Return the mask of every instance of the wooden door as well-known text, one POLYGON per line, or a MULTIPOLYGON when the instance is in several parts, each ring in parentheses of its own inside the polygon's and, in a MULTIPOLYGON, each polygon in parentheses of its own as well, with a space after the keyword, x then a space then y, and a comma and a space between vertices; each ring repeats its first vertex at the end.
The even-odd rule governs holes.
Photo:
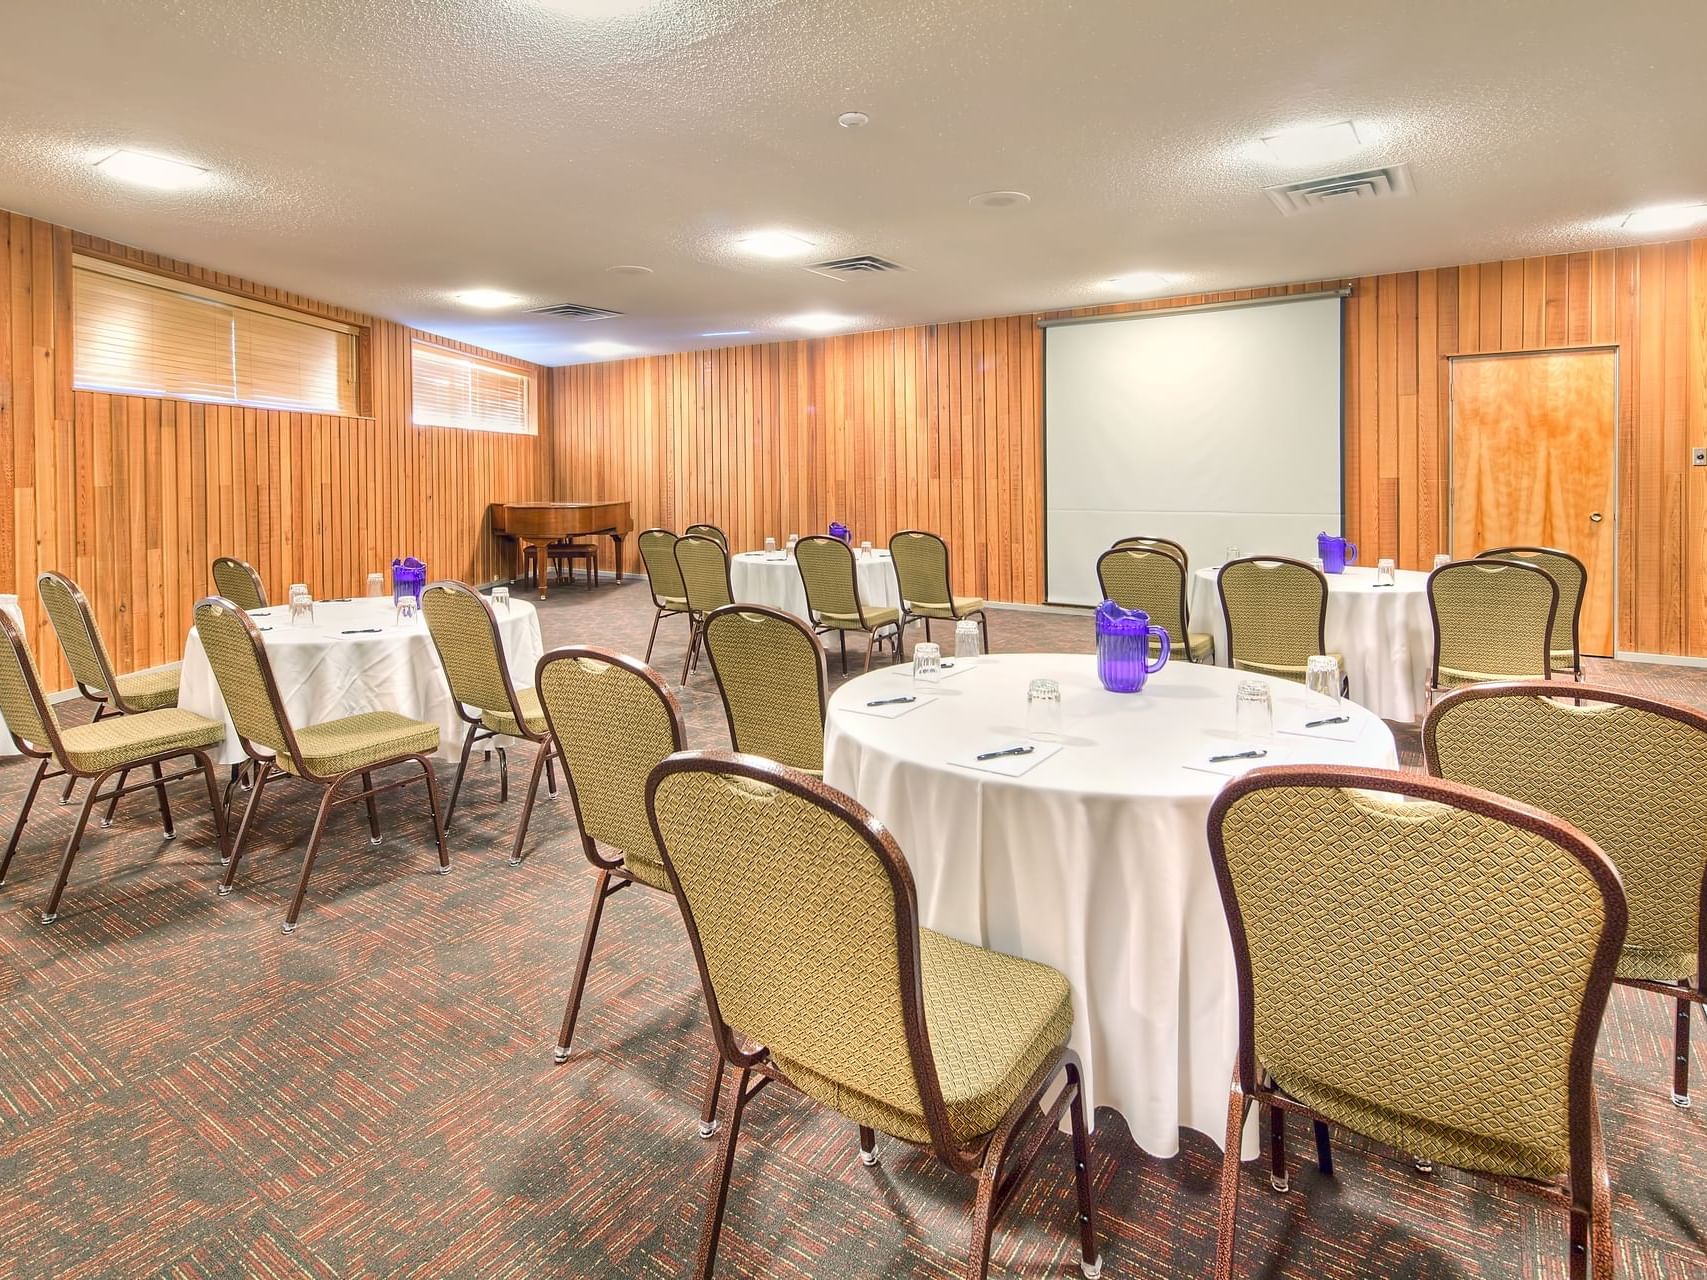
POLYGON ((1580 350, 1453 358, 1451 373, 1451 554, 1464 559, 1492 547, 1519 545, 1554 547, 1573 553, 1587 566, 1588 577, 1581 618, 1580 643, 1584 654, 1610 656, 1614 646, 1614 568, 1616 560, 1616 352, 1611 347, 1580 350))

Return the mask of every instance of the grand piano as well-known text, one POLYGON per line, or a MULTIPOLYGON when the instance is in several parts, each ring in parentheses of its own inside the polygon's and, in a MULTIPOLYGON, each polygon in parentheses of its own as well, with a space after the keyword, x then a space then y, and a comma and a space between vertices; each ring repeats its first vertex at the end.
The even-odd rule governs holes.
POLYGON ((600 502, 519 502, 490 504, 493 533, 516 544, 516 578, 523 576, 529 547, 536 547, 540 599, 546 598, 548 549, 552 543, 597 535, 608 536, 613 542, 617 582, 623 579, 623 539, 633 531, 630 504, 626 501, 600 502))

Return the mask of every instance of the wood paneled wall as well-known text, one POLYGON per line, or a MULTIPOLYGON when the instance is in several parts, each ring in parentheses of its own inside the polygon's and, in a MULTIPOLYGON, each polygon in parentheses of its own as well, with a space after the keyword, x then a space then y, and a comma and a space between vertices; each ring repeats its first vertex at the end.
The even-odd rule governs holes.
POLYGON ((239 555, 258 566, 270 592, 281 597, 290 582, 307 582, 321 599, 361 592, 366 576, 398 555, 421 555, 434 575, 484 582, 501 568, 485 512, 490 501, 548 496, 550 379, 533 366, 462 347, 540 374, 541 435, 536 437, 413 427, 408 349, 415 331, 92 238, 15 214, 0 213, 0 592, 19 594, 46 684, 60 688, 69 681, 38 607, 35 576, 54 567, 85 587, 121 671, 179 659, 193 601, 211 591, 210 560, 220 554, 239 555), (100 255, 365 326, 366 417, 353 417, 255 409, 72 390, 71 265, 73 251, 100 255))
MULTIPOLYGON (((680 528, 697 519, 721 523, 743 547, 773 535, 820 530, 838 517, 877 543, 904 526, 936 529, 952 544, 956 590, 1019 603, 1043 600, 1042 343, 1034 314, 554 369, 552 451, 559 498, 631 498, 638 524, 680 528)), ((1688 466, 1689 446, 1707 444, 1707 240, 1176 298, 1062 314, 1112 313, 1350 286, 1346 310, 1347 517, 1366 558, 1393 556, 1405 567, 1427 568, 1445 538, 1450 355, 1616 342, 1620 367, 1620 649, 1707 657, 1707 470, 1688 466)))

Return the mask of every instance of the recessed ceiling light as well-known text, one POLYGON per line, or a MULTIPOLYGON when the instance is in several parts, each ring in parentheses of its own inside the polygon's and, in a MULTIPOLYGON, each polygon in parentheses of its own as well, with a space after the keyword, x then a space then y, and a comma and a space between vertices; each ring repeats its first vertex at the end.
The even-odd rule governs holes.
POLYGON ((596 341, 580 344, 578 351, 583 354, 599 358, 608 358, 630 354, 634 349, 624 344, 612 341, 596 341))
POLYGON ((1022 206, 1031 203, 1031 196, 1024 192, 1013 190, 999 190, 981 193, 968 199, 968 204, 974 207, 994 209, 1022 206))
POLYGON ((1262 141, 1270 159, 1286 165, 1306 165, 1340 159, 1358 150, 1363 144, 1353 123, 1348 120, 1332 124, 1294 129, 1264 137, 1262 141))
POLYGON ((837 122, 840 126, 847 129, 855 129, 863 127, 869 123, 869 117, 866 113, 859 111, 849 111, 838 115, 837 122))
POLYGON ((1157 292, 1167 287, 1170 282, 1170 277, 1159 273, 1149 272, 1135 272, 1109 278, 1102 282, 1104 287, 1130 295, 1134 295, 1157 292))
POLYGON ((714 331, 702 333, 700 336, 708 338, 724 337, 729 336, 748 336, 754 331, 746 330, 737 330, 733 331, 714 331))
POLYGON ((1637 232, 1661 232, 1687 229, 1707 220, 1707 203, 1653 206, 1635 211, 1626 217, 1622 224, 1625 229, 1637 232))
POLYGON ((127 150, 118 150, 96 162, 94 167, 105 176, 135 185, 162 190, 181 190, 199 185, 208 178, 208 170, 202 167, 163 157, 127 150))
POLYGON ((780 259, 803 256, 812 252, 815 247, 813 243, 790 232, 778 230, 767 230, 748 234, 737 239, 736 244, 744 251, 757 256, 780 259))
POLYGON ((626 264, 620 264, 606 268, 607 273, 623 276, 642 276, 652 274, 654 269, 642 265, 626 264))
POLYGON ((657 6, 660 0, 532 0, 536 5, 577 18, 592 19, 606 19, 637 14, 657 6))
POLYGON ((784 322, 787 326, 809 332, 822 333, 848 327, 854 323, 850 317, 832 313, 815 312, 800 314, 787 318, 784 322))
POLYGON ((452 298, 464 305, 478 309, 493 310, 511 307, 519 304, 524 300, 519 296, 505 291, 488 288, 476 288, 455 293, 452 298))

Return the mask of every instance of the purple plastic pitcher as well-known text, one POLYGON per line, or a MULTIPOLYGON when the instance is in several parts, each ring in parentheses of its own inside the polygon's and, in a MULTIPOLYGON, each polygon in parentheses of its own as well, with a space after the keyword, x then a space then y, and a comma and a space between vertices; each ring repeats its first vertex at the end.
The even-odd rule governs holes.
POLYGON ((1318 536, 1318 556, 1322 560, 1324 572, 1331 574, 1341 574, 1347 566, 1356 564, 1358 555, 1358 546, 1342 537, 1332 536, 1322 531, 1318 536))
POLYGON ((1162 669, 1171 655, 1171 640, 1166 628, 1151 628, 1147 613, 1141 610, 1127 610, 1112 601, 1105 600, 1096 612, 1098 675, 1103 686, 1111 692, 1130 693, 1142 691, 1148 675, 1162 669), (1149 661, 1151 636, 1159 637, 1159 653, 1154 662, 1149 661))

